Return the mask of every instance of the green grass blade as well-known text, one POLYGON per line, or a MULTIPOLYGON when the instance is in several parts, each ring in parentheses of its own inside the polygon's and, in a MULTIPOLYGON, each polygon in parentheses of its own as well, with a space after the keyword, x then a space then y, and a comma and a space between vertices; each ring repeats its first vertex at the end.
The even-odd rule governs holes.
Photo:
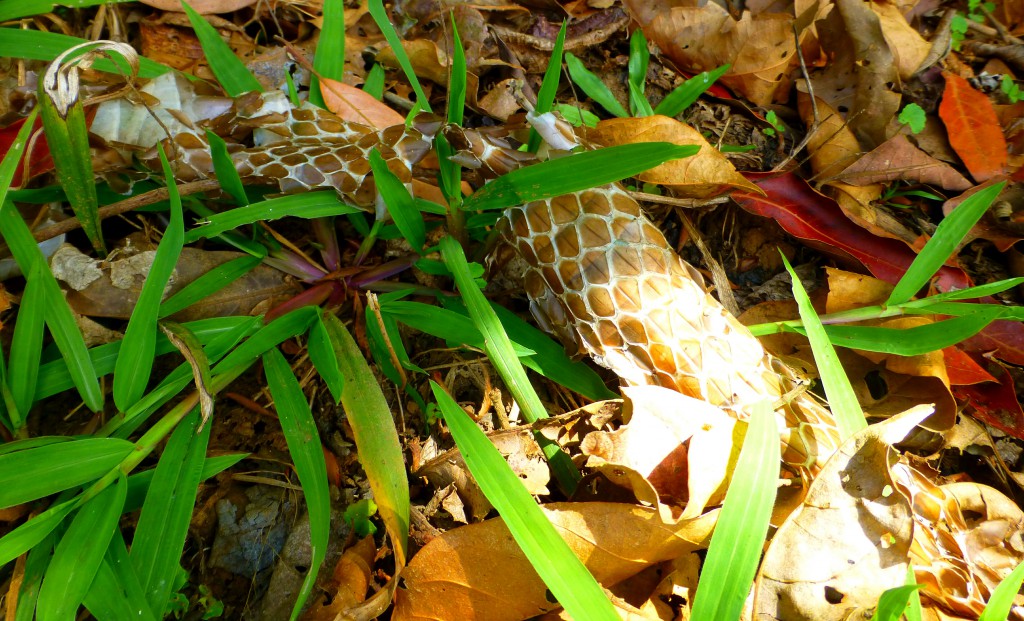
POLYGON ((723 504, 700 576, 691 615, 692 619, 739 619, 756 573, 776 496, 781 455, 776 418, 768 402, 762 401, 754 407, 733 476, 723 504))
POLYGON ((36 263, 32 267, 22 298, 11 344, 8 379, 15 410, 8 413, 14 430, 22 430, 27 415, 34 401, 42 351, 44 324, 44 305, 46 301, 42 281, 42 264, 36 263))
POLYGON ((976 312, 959 317, 913 327, 899 329, 864 326, 825 326, 825 331, 829 340, 833 345, 868 351, 906 356, 913 356, 939 350, 957 344, 978 333, 993 321, 1002 317, 1005 308, 993 305, 977 305, 981 307, 976 312))
POLYGON ((216 177, 222 190, 228 193, 237 205, 244 206, 249 204, 240 176, 228 152, 226 141, 207 128, 206 135, 210 148, 212 161, 216 177))
POLYGON ((157 332, 157 319, 164 291, 180 256, 184 241, 184 228, 181 202, 169 163, 162 149, 158 144, 160 157, 168 189, 171 214, 169 223, 157 248, 153 261, 126 329, 114 371, 113 386, 113 397, 118 410, 123 412, 140 399, 145 392, 152 372, 157 332))
POLYGON ((211 269, 181 289, 172 296, 160 304, 158 317, 162 319, 175 314, 205 299, 221 290, 259 266, 262 261, 262 257, 243 256, 228 261, 211 269))
POLYGON ((947 260, 977 221, 988 209, 1005 185, 1005 181, 983 189, 968 197, 941 222, 931 238, 917 256, 893 290, 885 304, 887 306, 900 304, 908 301, 921 290, 947 260))
POLYGON ((513 537, 551 592, 572 618, 592 620, 618 620, 618 616, 601 587, 560 536, 494 445, 442 387, 431 380, 431 386, 437 403, 471 473, 485 495, 501 516, 513 537))
POLYGON ((63 357, 75 385, 87 406, 94 411, 102 411, 104 400, 92 362, 78 326, 59 286, 46 264, 46 260, 37 246, 28 227, 16 209, 7 201, 0 208, 0 231, 24 274, 36 274, 40 277, 37 282, 42 285, 44 298, 45 320, 52 336, 63 357))
POLYGON ((653 111, 645 96, 645 90, 650 56, 646 39, 641 29, 637 28, 633 32, 630 39, 630 51, 628 63, 628 82, 631 108, 635 116, 653 116, 653 111))
POLYGON ((75 614, 86 595, 101 564, 120 517, 127 486, 123 476, 119 480, 81 507, 55 549, 53 558, 47 570, 40 589, 37 616, 38 621, 63 621, 74 618, 75 614))
POLYGON ((189 231, 184 239, 186 244, 218 235, 245 225, 263 221, 270 221, 285 217, 298 217, 309 219, 320 217, 362 213, 363 209, 342 202, 334 191, 320 191, 289 195, 265 200, 248 206, 230 210, 207 217, 202 225, 189 231))
POLYGON ((848 378, 801 281, 797 276, 786 258, 782 254, 782 259, 792 279, 792 287, 799 309, 799 313, 804 325, 828 400, 832 412, 838 425, 841 436, 844 440, 867 426, 864 415, 848 378))
POLYGON ((138 578, 133 570, 125 543, 120 531, 115 531, 101 565, 83 603, 92 615, 99 621, 120 621, 130 619, 136 619, 140 621, 156 621, 156 617, 150 609, 138 578))
POLYGON ((158 463, 142 509, 132 542, 130 558, 150 608, 161 619, 168 605, 173 581, 177 572, 201 478, 211 425, 199 430, 200 417, 194 409, 175 429, 158 463))
POLYGON ((979 621, 1005 621, 1008 617, 1024 578, 1024 561, 1004 578, 992 593, 983 612, 979 617, 979 621))
POLYGON ((180 0, 199 41, 211 70, 226 93, 232 97, 236 97, 244 93, 254 91, 262 92, 263 88, 258 81, 224 41, 213 27, 184 0, 180 0))
POLYGON ((134 444, 123 440, 104 438, 86 438, 78 440, 51 444, 0 455, 0 508, 13 506, 84 484, 105 474, 132 451, 134 444))
MULTIPOLYGON (((128 478, 128 490, 124 510, 124 514, 141 509, 155 474, 155 469, 151 469, 132 474, 128 478)), ((200 478, 206 480, 233 466, 249 456, 249 453, 234 453, 236 454, 221 455, 214 457, 208 457, 204 461, 200 478)))
POLYGON ((305 397, 288 363, 276 347, 271 349, 262 357, 268 384, 292 460, 304 494, 310 521, 311 562, 291 614, 292 621, 297 618, 314 587, 317 576, 326 556, 330 526, 330 503, 325 458, 313 416, 305 397))
MULTIPOLYGON (((560 80, 565 36, 567 28, 567 20, 563 20, 552 50, 540 89, 538 91, 535 112, 541 114, 551 110, 560 80)), ((531 128, 528 143, 529 152, 536 153, 542 142, 541 135, 531 128)))
MULTIPOLYGON (((471 319, 463 306, 460 312, 422 303, 401 301, 385 302, 381 310, 388 315, 415 329, 435 336, 457 345, 463 344, 483 349, 484 345, 484 338, 471 319)), ((516 356, 520 358, 532 356, 537 352, 513 342, 512 346, 516 356)))
POLYGON ((382 0, 369 0, 368 5, 369 12, 385 37, 406 77, 413 89, 417 97, 416 103, 422 111, 432 112, 428 99, 416 75, 409 58, 405 51, 398 34, 389 20, 382 0))
POLYGON ((453 12, 449 15, 451 19, 453 52, 450 72, 448 94, 447 121, 458 126, 463 123, 467 85, 467 68, 464 48, 458 31, 453 12))
MULTIPOLYGON (((416 252, 421 252, 425 244, 425 225, 422 214, 418 210, 409 191, 397 176, 388 168, 387 164, 375 148, 369 155, 369 162, 379 194, 396 225, 416 252)), ((378 219, 383 219, 384 214, 377 213, 378 219)))
MULTIPOLYGON (((922 621, 923 616, 919 589, 915 589, 909 594, 908 603, 904 611, 906 621, 922 621)), ((915 572, 912 564, 908 564, 906 585, 911 586, 917 586, 915 572)))
POLYGON ((709 72, 703 72, 694 76, 669 93, 654 109, 654 113, 670 117, 674 117, 686 110, 723 75, 728 71, 731 65, 725 64, 709 72))
POLYGON ((1024 284, 1024 277, 1017 277, 952 291, 940 293, 923 299, 911 302, 907 302, 908 305, 926 305, 931 301, 945 301, 968 300, 980 298, 995 295, 1014 287, 1024 284))
POLYGON ((590 97, 612 115, 621 118, 626 118, 630 116, 626 110, 618 101, 613 94, 597 75, 589 71, 574 54, 566 52, 565 57, 570 76, 574 83, 590 97))
POLYGON ((54 504, 44 512, 35 516, 5 535, 0 540, 0 568, 40 543, 57 528, 78 504, 78 498, 54 504))
MULTIPOLYGON (((531 325, 514 313, 492 302, 492 307, 516 348, 533 352, 522 359, 523 364, 551 380, 595 401, 618 398, 619 394, 607 388, 599 375, 583 361, 573 360, 566 354, 565 348, 545 333, 531 325)), ((468 311, 458 299, 443 299, 445 306, 468 316, 468 311)))
POLYGON ((363 90, 378 100, 382 100, 386 76, 384 69, 378 63, 374 63, 368 72, 362 87, 363 90))
POLYGON ((585 152, 543 162, 513 171, 489 183, 465 200, 464 210, 482 210, 501 209, 604 185, 635 175, 668 161, 696 154, 700 147, 658 142, 621 145, 585 152))
POLYGON ((82 8, 106 4, 113 4, 131 1, 129 0, 62 0, 58 2, 51 0, 6 0, 0 7, 0 22, 4 22, 18 18, 50 13, 58 6, 72 8, 82 8))
POLYGON ((325 0, 322 9, 322 18, 321 31, 317 43, 313 65, 314 71, 310 81, 309 102, 319 107, 325 108, 320 86, 320 77, 338 81, 342 81, 343 77, 345 55, 345 35, 344 4, 343 0, 325 0))
POLYGON ((344 379, 341 374, 340 367, 324 323, 322 314, 319 314, 309 331, 307 346, 310 359, 318 373, 324 381, 332 395, 336 404, 340 403, 344 388, 344 379))
POLYGON ((311 307, 303 307, 290 312, 274 320, 260 329, 218 362, 212 370, 215 375, 224 373, 237 366, 247 367, 251 365, 270 348, 278 345, 285 340, 305 333, 316 319, 319 308, 311 307))
MULTIPOLYGON (((72 47, 91 42, 85 39, 51 32, 13 28, 2 28, 0 32, 0 57, 45 61, 51 61, 72 47)), ((170 67, 145 58, 140 58, 139 78, 152 78, 170 71, 170 67)), ((110 73, 125 74, 124 67, 106 58, 97 58, 92 68, 110 73)))
MULTIPOLYGON (((441 239, 440 246, 443 260, 452 274, 473 322, 484 337, 484 350, 522 411, 526 420, 532 423, 548 417, 548 413, 539 398, 517 357, 510 341, 492 308, 474 281, 461 246, 451 236, 441 239)), ((567 494, 571 494, 580 479, 580 473, 568 456, 554 443, 540 435, 535 434, 559 484, 567 494)))
POLYGON ((914 584, 912 585, 905 585, 884 591, 880 597, 875 612, 870 621, 899 621, 903 615, 907 607, 911 596, 919 591, 921 585, 914 584))
POLYGON ((331 314, 324 314, 324 324, 344 380, 342 403, 352 429, 360 460, 366 473, 382 518, 393 540, 399 565, 404 565, 408 555, 408 536, 410 520, 410 505, 409 486, 401 446, 390 409, 380 386, 351 335, 338 318, 331 314))
MULTIPOLYGON (((45 364, 40 368, 35 400, 39 401, 55 394, 74 387, 66 362, 62 358, 45 364)), ((185 323, 187 327, 195 333, 201 342, 206 343, 220 335, 234 330, 244 324, 253 326, 260 320, 252 317, 224 317, 185 323)), ((120 347, 120 341, 91 348, 88 352, 92 363, 98 375, 102 376, 113 372, 120 347)), ((159 335, 156 344, 156 356, 170 353, 176 350, 163 335, 159 335)))
MULTIPOLYGON (((46 571, 49 565, 57 538, 58 533, 54 531, 49 533, 41 542, 33 547, 28 553, 24 568, 24 574, 21 586, 18 590, 17 610, 13 613, 13 621, 34 621, 39 590, 46 571)), ((10 607, 10 599, 8 599, 8 607, 10 607)))

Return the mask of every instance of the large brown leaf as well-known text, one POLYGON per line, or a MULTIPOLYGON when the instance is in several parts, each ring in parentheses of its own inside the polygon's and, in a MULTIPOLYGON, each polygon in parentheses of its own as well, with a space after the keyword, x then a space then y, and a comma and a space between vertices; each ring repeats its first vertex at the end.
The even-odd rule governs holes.
MULTIPOLYGON (((549 599, 545 585, 525 557, 500 518, 451 530, 432 540, 417 553, 403 572, 405 588, 397 591, 393 621, 456 619, 463 621, 516 621, 533 617, 559 607, 549 599)), ((619 583, 653 564, 681 557, 706 546, 717 517, 717 511, 696 519, 670 524, 663 523, 656 509, 623 504, 594 502, 590 503, 556 503, 543 506, 545 513, 565 540, 598 581, 606 587, 619 583)))
POLYGON ((962 175, 946 163, 931 157, 915 146, 902 134, 897 134, 867 154, 835 176, 836 180, 856 185, 860 185, 899 180, 907 180, 936 185, 949 190, 964 191, 973 185, 962 175))
POLYGON ((668 142, 681 145, 698 145, 701 149, 696 155, 671 161, 644 172, 638 178, 643 181, 669 187, 679 195, 694 198, 705 198, 733 189, 760 192, 759 188, 739 173, 728 159, 708 143, 696 129, 669 117, 656 115, 648 117, 608 119, 600 122, 597 127, 586 132, 586 139, 602 146, 649 142, 668 142))
POLYGON ((982 182, 1003 173, 1008 160, 1006 142, 996 114, 988 97, 972 88, 966 80, 947 71, 944 75, 946 82, 938 113, 948 131, 950 143, 976 181, 982 182))

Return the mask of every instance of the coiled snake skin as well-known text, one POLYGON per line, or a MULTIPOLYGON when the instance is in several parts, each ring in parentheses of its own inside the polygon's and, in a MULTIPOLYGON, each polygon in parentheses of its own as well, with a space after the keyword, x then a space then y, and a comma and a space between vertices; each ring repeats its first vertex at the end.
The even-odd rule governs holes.
MULTIPOLYGON (((517 252, 526 262, 525 287, 536 320, 573 350, 585 352, 630 385, 660 385, 709 402, 743 419, 754 403, 768 399, 784 421, 784 462, 815 472, 840 443, 830 412, 806 392, 795 391, 791 372, 765 352, 759 341, 705 290, 700 275, 677 255, 663 235, 642 213, 639 205, 621 186, 614 184, 507 209, 499 226, 504 243, 495 253, 517 252)), ((342 121, 329 112, 307 105, 296 109, 269 95, 251 94, 208 107, 217 113, 193 114, 197 126, 210 128, 231 140, 255 128, 263 145, 253 148, 235 148, 230 154, 241 177, 251 182, 274 183, 285 193, 332 187, 346 202, 382 213, 367 158, 376 148, 403 183, 412 181, 414 165, 428 152, 439 123, 433 120, 380 130, 342 121)), ((175 174, 185 181, 214 175, 207 142, 196 130, 181 125, 172 136, 175 174)), ((490 158, 517 158, 474 132, 452 129, 468 149, 462 157, 486 165, 490 158)))

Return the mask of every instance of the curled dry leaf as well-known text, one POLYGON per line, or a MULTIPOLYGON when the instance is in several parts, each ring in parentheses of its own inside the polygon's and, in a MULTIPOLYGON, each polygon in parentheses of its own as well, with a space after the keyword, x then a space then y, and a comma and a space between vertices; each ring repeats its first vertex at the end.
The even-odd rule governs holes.
POLYGON ((971 182, 949 165, 928 155, 912 144, 904 134, 897 134, 868 153, 833 178, 855 185, 861 185, 900 180, 906 180, 935 185, 948 190, 962 191, 972 187, 971 182))
POLYGON ((303 617, 303 621, 333 621, 338 614, 365 601, 367 593, 372 581, 374 557, 377 551, 373 536, 367 536, 353 545, 344 552, 336 564, 329 584, 324 586, 329 594, 330 603, 326 603, 326 599, 311 604, 303 617))
POLYGON ((638 501, 663 509, 663 518, 667 520, 678 515, 678 509, 685 505, 682 517, 688 519, 699 516, 707 505, 720 503, 739 452, 734 440, 737 420, 711 404, 659 386, 623 387, 625 425, 612 432, 596 431, 585 437, 580 450, 589 457, 587 467, 601 472, 612 482, 632 489, 638 501))
MULTIPOLYGON (((393 621, 440 619, 511 621, 531 618, 559 607, 548 598, 546 587, 514 541, 503 521, 499 518, 451 530, 432 540, 415 555, 403 573, 405 588, 397 591, 393 621)), ((611 587, 656 563, 681 557, 706 547, 718 514, 714 512, 693 520, 664 523, 656 509, 623 504, 594 502, 590 503, 555 503, 542 506, 546 514, 572 549, 602 586, 611 587)))
POLYGON ((890 445, 902 438, 929 413, 930 408, 919 408, 862 430, 846 441, 813 482, 802 506, 779 528, 766 553, 757 577, 754 610, 757 618, 835 620, 851 618, 859 611, 872 610, 884 590, 904 584, 914 527, 910 502, 901 494, 895 493, 892 469, 899 455, 890 445))
MULTIPOLYGON (((915 531, 911 557, 917 582, 922 585, 922 605, 936 618, 977 619, 996 585, 1024 560, 1024 514, 1014 501, 995 489, 972 482, 938 485, 911 467, 901 466, 896 471, 901 487, 912 500, 914 509, 915 531)), ((1019 605, 1009 618, 1019 620, 1023 618, 1019 605)))
POLYGON ((878 16, 879 24, 884 37, 895 59, 895 64, 901 79, 905 81, 911 79, 927 56, 931 48, 931 44, 922 37, 919 32, 908 23, 900 7, 895 4, 887 2, 871 2, 866 5, 878 16))
POLYGON ((668 117, 656 115, 647 117, 610 119, 602 121, 597 126, 586 133, 587 140, 602 146, 609 146, 645 142, 669 142, 681 145, 699 145, 701 150, 694 156, 671 161, 644 172, 637 177, 642 181, 667 186, 684 197, 703 198, 716 195, 731 189, 760 192, 756 185, 746 180, 720 152, 709 144, 695 128, 668 117))
POLYGON ((745 11, 740 21, 735 21, 723 7, 713 2, 700 6, 674 6, 668 9, 659 4, 637 0, 624 0, 623 5, 640 24, 648 39, 657 44, 663 52, 683 69, 695 73, 711 70, 724 64, 732 64, 730 71, 719 81, 760 106, 769 105, 798 62, 792 28, 793 17, 779 13, 766 13, 755 16, 745 11))
POLYGON ((939 109, 939 115, 947 129, 950 143, 976 181, 982 182, 1003 173, 1007 163, 1007 145, 998 118, 988 97, 972 88, 966 80, 953 73, 944 72, 946 83, 939 109))

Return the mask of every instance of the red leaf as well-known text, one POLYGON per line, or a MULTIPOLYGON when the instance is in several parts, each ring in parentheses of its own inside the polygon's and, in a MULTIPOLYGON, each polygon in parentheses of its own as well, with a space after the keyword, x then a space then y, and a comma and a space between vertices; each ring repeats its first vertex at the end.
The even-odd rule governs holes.
MULTIPOLYGON (((29 179, 53 169, 54 164, 46 142, 41 133, 36 134, 41 128, 41 118, 37 118, 32 134, 40 137, 33 143, 30 138, 28 154, 29 168, 29 179)), ((7 153, 26 120, 22 118, 4 128, 0 129, 0 155, 7 153)), ((24 158, 15 171, 11 187, 19 187, 24 185, 23 173, 25 169, 24 158)))
MULTIPOLYGON (((875 236, 856 225, 847 218, 834 200, 816 192, 804 181, 791 173, 777 176, 746 175, 768 194, 764 197, 734 192, 733 197, 746 211, 774 219, 790 234, 808 242, 821 251, 847 260, 852 258, 860 262, 877 278, 893 284, 899 280, 916 256, 912 250, 897 240, 875 236)), ((962 270, 946 266, 941 268, 934 283, 939 290, 946 291, 971 286, 971 281, 962 270)))
POLYGON ((995 378, 977 363, 973 358, 958 347, 948 347, 942 350, 944 357, 945 366, 950 384, 956 386, 971 385, 986 382, 997 382, 995 378))
MULTIPOLYGON (((993 352, 996 357, 1009 363, 1024 367, 1024 323, 1017 321, 995 321, 979 333, 960 344, 967 352, 993 352)), ((987 303, 997 303, 992 297, 980 300, 987 303)))
POLYGON ((945 72, 945 88, 939 108, 939 115, 946 127, 950 143, 976 181, 981 182, 1003 173, 1008 161, 1007 144, 996 113, 988 97, 972 88, 966 80, 954 74, 945 72))
POLYGON ((954 387, 953 391, 958 399, 968 401, 973 410, 972 415, 976 418, 1019 439, 1024 439, 1024 413, 1017 399, 1013 378, 1005 368, 994 361, 987 365, 989 371, 999 379, 994 386, 990 383, 979 385, 954 387))

